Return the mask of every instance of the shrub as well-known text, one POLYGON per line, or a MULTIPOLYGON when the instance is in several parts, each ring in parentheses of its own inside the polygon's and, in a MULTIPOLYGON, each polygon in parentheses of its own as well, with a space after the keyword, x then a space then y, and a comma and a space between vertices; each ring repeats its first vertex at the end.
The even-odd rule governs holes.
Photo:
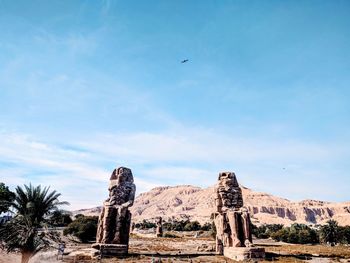
POLYGON ((205 223, 202 227, 201 225, 201 230, 206 231, 211 231, 212 229, 212 224, 207 222, 208 223, 205 223))
POLYGON ((76 219, 81 218, 79 217, 84 217, 84 214, 77 214, 73 217, 76 219))
POLYGON ((281 229, 276 232, 271 234, 271 238, 272 238, 277 241, 281 241, 286 242, 288 241, 289 231, 288 232, 287 228, 283 228, 281 229))
POLYGON ((166 238, 178 238, 180 237, 176 235, 171 233, 166 232, 166 233, 163 234, 163 237, 166 238))
POLYGON ((64 230, 64 235, 72 235, 78 238, 81 242, 86 243, 89 241, 94 240, 96 236, 97 229, 98 217, 94 216, 80 216, 66 227, 64 230))
POLYGON ((72 221, 72 220, 69 213, 64 211, 59 210, 55 210, 57 211, 54 211, 46 221, 47 221, 49 225, 56 227, 60 227, 69 225, 72 221))
POLYGON ((340 235, 342 242, 342 243, 349 244, 350 244, 350 226, 343 226, 345 227, 340 227, 340 235))
POLYGON ((339 234, 339 228, 338 223, 334 220, 329 220, 326 225, 323 225, 320 229, 320 236, 323 243, 328 243, 332 245, 332 246, 336 244, 340 241, 339 234))
POLYGON ((275 233, 271 233, 271 237, 275 240, 277 241, 281 241, 289 243, 300 244, 307 244, 311 243, 314 244, 319 242, 318 233, 317 231, 303 224, 294 224, 289 227, 284 227, 280 229, 276 232, 275 233))
POLYGON ((258 227, 254 225, 252 225, 252 234, 258 238, 265 239, 271 237, 272 235, 273 234, 277 232, 283 228, 283 225, 279 224, 265 224, 258 227))
POLYGON ((200 230, 201 226, 199 222, 198 221, 194 221, 192 222, 187 222, 183 229, 185 231, 196 231, 200 230))
POLYGON ((15 193, 11 192, 8 187, 4 183, 0 183, 0 214, 8 211, 11 204, 15 198, 15 193))
POLYGON ((135 224, 135 228, 140 229, 146 229, 155 228, 156 226, 156 224, 148 221, 144 219, 143 221, 135 224))

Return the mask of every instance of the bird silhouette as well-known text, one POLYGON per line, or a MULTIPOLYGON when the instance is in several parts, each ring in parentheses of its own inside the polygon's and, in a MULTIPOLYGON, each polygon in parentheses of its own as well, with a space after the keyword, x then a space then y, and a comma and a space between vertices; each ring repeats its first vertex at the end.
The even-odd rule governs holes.
POLYGON ((189 61, 188 59, 185 59, 181 61, 181 63, 185 63, 189 61))

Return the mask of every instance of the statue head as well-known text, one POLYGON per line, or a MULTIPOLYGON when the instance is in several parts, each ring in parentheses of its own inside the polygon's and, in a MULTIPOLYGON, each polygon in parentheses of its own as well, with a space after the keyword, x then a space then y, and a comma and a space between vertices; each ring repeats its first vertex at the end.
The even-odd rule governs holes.
POLYGON ((235 187, 239 187, 238 180, 237 182, 236 175, 232 172, 220 172, 219 175, 218 179, 219 183, 226 186, 235 187))
POLYGON ((128 183, 132 185, 134 181, 131 169, 124 167, 120 167, 116 169, 114 169, 110 178, 110 185, 109 189, 111 189, 115 186, 128 183))
POLYGON ((221 172, 219 175, 218 179, 218 183, 216 187, 216 191, 218 195, 218 200, 217 207, 218 205, 218 210, 220 210, 224 207, 229 208, 239 208, 243 206, 243 200, 242 193, 235 175, 233 172, 221 172))

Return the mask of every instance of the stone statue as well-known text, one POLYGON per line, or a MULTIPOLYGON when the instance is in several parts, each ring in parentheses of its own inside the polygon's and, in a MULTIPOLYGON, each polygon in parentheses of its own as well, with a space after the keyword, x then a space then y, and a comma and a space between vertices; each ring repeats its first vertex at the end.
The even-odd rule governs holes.
POLYGON ((158 217, 156 221, 156 227, 157 225, 156 232, 156 236, 158 237, 162 237, 163 233, 162 226, 162 217, 158 217))
POLYGON ((217 210, 214 214, 214 218, 217 231, 216 240, 216 250, 219 254, 223 254, 225 247, 252 247, 252 238, 249 213, 247 209, 243 206, 243 202, 242 193, 237 181, 235 174, 231 172, 223 172, 219 174, 218 183, 215 189, 216 195, 215 201, 217 210))
POLYGON ((136 188, 134 182, 132 173, 130 169, 124 167, 120 167, 114 170, 110 178, 109 189, 109 198, 104 201, 102 210, 99 217, 96 239, 96 243, 92 246, 101 250, 107 251, 108 254, 126 254, 128 249, 129 235, 131 220, 131 214, 128 208, 133 205, 136 188), (112 244, 109 247, 108 244, 112 244))

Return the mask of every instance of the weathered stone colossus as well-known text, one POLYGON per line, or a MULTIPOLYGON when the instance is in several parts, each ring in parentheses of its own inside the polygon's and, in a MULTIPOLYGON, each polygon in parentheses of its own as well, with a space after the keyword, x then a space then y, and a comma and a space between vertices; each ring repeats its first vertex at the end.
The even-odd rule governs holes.
POLYGON ((220 254, 224 254, 225 248, 234 247, 252 247, 252 236, 250 226, 250 219, 248 211, 243 205, 242 193, 237 181, 235 174, 231 172, 223 172, 219 174, 218 183, 215 189, 216 193, 216 206, 217 210, 214 214, 214 221, 217 229, 216 242, 216 251, 220 254))
POLYGON ((114 170, 110 178, 109 189, 109 197, 103 204, 103 208, 99 217, 96 239, 96 243, 93 247, 103 250, 109 254, 123 254, 127 253, 129 239, 129 235, 131 219, 131 214, 128 208, 133 205, 136 188, 134 182, 132 173, 130 169, 124 167, 120 167, 114 170))
POLYGON ((163 233, 162 226, 162 217, 158 217, 156 223, 157 228, 156 229, 156 236, 158 237, 162 237, 163 233))

